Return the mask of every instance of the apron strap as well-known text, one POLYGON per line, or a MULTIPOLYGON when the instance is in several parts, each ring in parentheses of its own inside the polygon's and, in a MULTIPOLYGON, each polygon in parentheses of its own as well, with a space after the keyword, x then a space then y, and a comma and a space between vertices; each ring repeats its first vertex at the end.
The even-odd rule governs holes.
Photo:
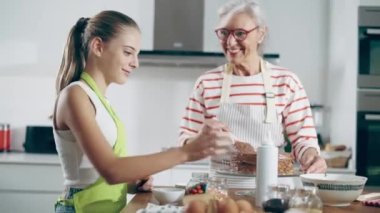
POLYGON ((58 199, 55 204, 55 207, 56 209, 58 205, 65 206, 70 206, 74 207, 74 202, 72 198, 67 199, 59 198, 58 199))
POLYGON ((232 77, 232 68, 231 64, 228 63, 224 65, 223 80, 221 94, 221 103, 227 103, 229 100, 229 98, 231 87, 230 88, 232 77))
MULTIPOLYGON (((260 59, 260 66, 263 78, 265 94, 266 104, 266 114, 265 123, 271 123, 275 122, 276 117, 275 98, 275 94, 273 91, 273 87, 271 81, 270 74, 267 72, 266 67, 265 61, 262 59, 260 59)), ((232 65, 228 63, 224 67, 223 78, 221 94, 221 103, 225 103, 229 102, 229 99, 231 87, 232 74, 233 70, 232 69, 232 65)))
POLYGON ((265 122, 268 123, 272 123, 274 122, 276 117, 275 98, 275 93, 273 92, 273 88, 270 75, 266 69, 266 67, 265 63, 263 59, 260 60, 260 65, 264 83, 265 94, 266 104, 267 105, 266 110, 266 117, 265 122))

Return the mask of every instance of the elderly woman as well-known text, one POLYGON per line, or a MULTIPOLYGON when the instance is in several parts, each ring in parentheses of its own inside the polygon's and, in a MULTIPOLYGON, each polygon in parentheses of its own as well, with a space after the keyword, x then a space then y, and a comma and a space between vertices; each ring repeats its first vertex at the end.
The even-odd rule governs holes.
POLYGON ((308 173, 322 173, 326 171, 326 162, 319 156, 320 151, 318 143, 310 105, 306 92, 299 79, 294 73, 285 68, 277 66, 263 60, 259 53, 266 34, 266 29, 260 8, 253 0, 231 0, 221 7, 219 14, 219 25, 215 31, 228 63, 207 72, 198 78, 186 109, 186 113, 181 122, 179 141, 183 145, 204 139, 203 134, 204 126, 208 124, 210 120, 218 120, 227 125, 235 140, 249 143, 255 148, 263 142, 269 132, 272 140, 278 146, 282 146, 285 142, 284 132, 291 143, 293 156, 300 164, 302 169, 308 173))

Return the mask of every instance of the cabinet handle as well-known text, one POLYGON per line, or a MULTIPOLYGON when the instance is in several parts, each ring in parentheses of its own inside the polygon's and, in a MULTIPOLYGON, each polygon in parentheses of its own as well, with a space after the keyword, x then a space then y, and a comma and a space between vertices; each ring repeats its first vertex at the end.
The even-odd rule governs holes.
POLYGON ((380 29, 367 29, 367 35, 380 35, 380 29))
POLYGON ((380 121, 380 115, 372 114, 366 114, 365 116, 365 120, 376 121, 380 121))

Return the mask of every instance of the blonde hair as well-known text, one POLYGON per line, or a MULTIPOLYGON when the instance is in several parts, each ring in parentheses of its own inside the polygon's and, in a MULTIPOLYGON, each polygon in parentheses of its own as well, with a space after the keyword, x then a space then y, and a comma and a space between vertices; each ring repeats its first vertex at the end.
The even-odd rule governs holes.
POLYGON ((72 82, 79 80, 85 66, 88 54, 88 44, 93 38, 98 37, 102 39, 102 41, 106 42, 115 37, 120 32, 123 27, 131 27, 139 30, 137 23, 130 17, 122 13, 115 11, 103 11, 91 18, 80 18, 77 22, 71 29, 69 33, 63 55, 61 64, 56 81, 56 90, 57 94, 68 85, 72 82))

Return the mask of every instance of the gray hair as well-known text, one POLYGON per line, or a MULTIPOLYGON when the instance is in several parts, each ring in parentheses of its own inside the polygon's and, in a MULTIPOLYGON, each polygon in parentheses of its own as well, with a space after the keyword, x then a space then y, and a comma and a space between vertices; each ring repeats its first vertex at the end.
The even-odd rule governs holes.
POLYGON ((258 4, 255 1, 251 0, 230 0, 221 7, 220 8, 218 12, 220 20, 221 19, 222 19, 233 16, 234 15, 242 12, 248 14, 251 18, 256 20, 256 24, 261 27, 265 26, 264 15, 258 4))
MULTIPOLYGON (((230 0, 222 6, 220 8, 218 12, 220 21, 221 20, 227 18, 229 18, 237 14, 242 13, 248 14, 251 18, 255 20, 257 25, 262 28, 266 28, 266 24, 264 20, 265 18, 263 13, 259 5, 255 1, 251 0, 230 0)), ((257 47, 259 54, 263 53, 264 42, 260 42, 257 47)), ((263 37, 266 38, 267 36, 263 37)))

